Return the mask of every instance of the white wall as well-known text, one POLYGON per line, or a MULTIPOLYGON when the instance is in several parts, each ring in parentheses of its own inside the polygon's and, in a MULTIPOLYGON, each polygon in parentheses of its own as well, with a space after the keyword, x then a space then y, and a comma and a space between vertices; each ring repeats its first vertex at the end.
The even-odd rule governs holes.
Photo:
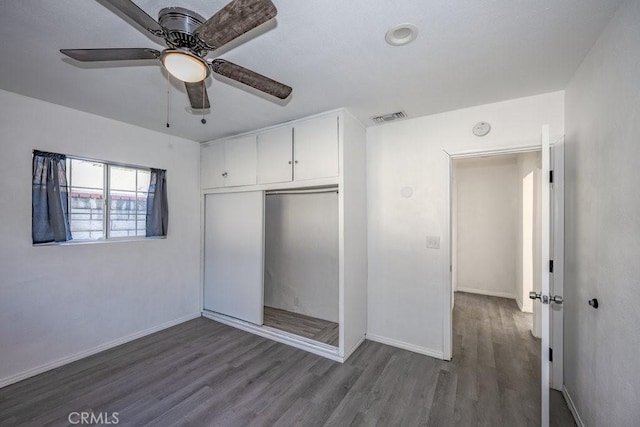
POLYGON ((367 128, 367 186, 369 273, 368 300, 368 333, 402 346, 436 356, 443 356, 445 337, 443 323, 449 289, 449 157, 444 150, 459 151, 539 144, 541 124, 550 123, 552 136, 564 134, 564 92, 557 92, 512 100, 367 128), (493 128, 490 134, 480 139, 471 133, 472 125, 480 121, 489 121, 493 128), (442 242, 440 249, 426 249, 426 235, 439 236, 442 242), (411 196, 404 198, 400 191, 406 187, 412 190, 411 196))
POLYGON ((0 237, 0 384, 13 381, 28 373, 80 355, 132 335, 199 314, 199 147, 196 143, 0 90, 0 140, 3 165, 0 169, 0 237), (167 169, 170 220, 168 239, 58 246, 33 247, 31 241, 31 166, 33 149, 167 169))
POLYGON ((264 293, 265 305, 281 309, 335 322, 339 321, 338 243, 338 194, 334 192, 330 193, 284 195, 266 195, 265 232, 265 260, 264 293))
POLYGON ((516 267, 519 230, 517 226, 518 222, 519 184, 519 171, 517 155, 504 155, 479 158, 459 159, 454 161, 454 179, 455 193, 457 197, 456 210, 452 212, 454 226, 457 230, 456 252, 456 261, 453 265, 456 272, 455 290, 515 299, 518 280, 516 267))
POLYGON ((565 153, 566 163, 565 200, 565 278, 564 291, 565 383, 584 425, 633 426, 640 420, 640 312, 637 307, 640 300, 640 210, 640 169, 637 162, 640 157, 640 2, 636 0, 623 3, 570 82, 566 94, 566 111, 567 133, 565 153), (586 305, 590 298, 598 298, 601 306, 596 310, 586 305))

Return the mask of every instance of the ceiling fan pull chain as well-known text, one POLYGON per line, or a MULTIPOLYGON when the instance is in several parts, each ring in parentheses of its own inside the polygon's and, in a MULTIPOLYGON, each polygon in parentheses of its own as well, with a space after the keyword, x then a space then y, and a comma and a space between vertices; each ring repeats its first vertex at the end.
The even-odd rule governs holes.
POLYGON ((166 121, 166 127, 169 128, 170 126, 169 120, 170 108, 170 85, 171 87, 170 80, 170 74, 167 69, 167 100, 166 121))
POLYGON ((206 124, 205 114, 206 92, 206 87, 205 80, 202 80, 202 94, 203 92, 202 101, 202 117, 201 122, 203 125, 206 124))

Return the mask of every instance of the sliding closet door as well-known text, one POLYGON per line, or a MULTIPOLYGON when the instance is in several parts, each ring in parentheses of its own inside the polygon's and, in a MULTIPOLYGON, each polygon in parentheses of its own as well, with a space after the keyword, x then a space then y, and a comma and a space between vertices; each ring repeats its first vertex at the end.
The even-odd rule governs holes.
POLYGON ((204 308, 208 310, 257 324, 262 326, 263 316, 264 231, 264 192, 242 192, 238 193, 210 194, 205 196, 204 308))

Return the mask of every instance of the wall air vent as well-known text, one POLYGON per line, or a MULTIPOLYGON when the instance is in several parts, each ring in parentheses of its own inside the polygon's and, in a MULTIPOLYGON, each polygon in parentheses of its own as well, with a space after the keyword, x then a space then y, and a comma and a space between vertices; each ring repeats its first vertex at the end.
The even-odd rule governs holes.
POLYGON ((403 111, 398 111, 400 112, 396 112, 377 116, 372 117, 371 120, 372 119, 374 123, 382 123, 399 120, 407 118, 407 114, 403 111))

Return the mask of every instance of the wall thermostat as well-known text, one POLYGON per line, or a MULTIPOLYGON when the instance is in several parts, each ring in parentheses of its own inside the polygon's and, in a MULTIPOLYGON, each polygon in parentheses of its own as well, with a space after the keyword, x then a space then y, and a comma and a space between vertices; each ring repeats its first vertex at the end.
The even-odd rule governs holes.
POLYGON ((480 137, 487 135, 490 131, 491 129, 491 125, 487 122, 479 122, 473 126, 473 134, 480 137))

